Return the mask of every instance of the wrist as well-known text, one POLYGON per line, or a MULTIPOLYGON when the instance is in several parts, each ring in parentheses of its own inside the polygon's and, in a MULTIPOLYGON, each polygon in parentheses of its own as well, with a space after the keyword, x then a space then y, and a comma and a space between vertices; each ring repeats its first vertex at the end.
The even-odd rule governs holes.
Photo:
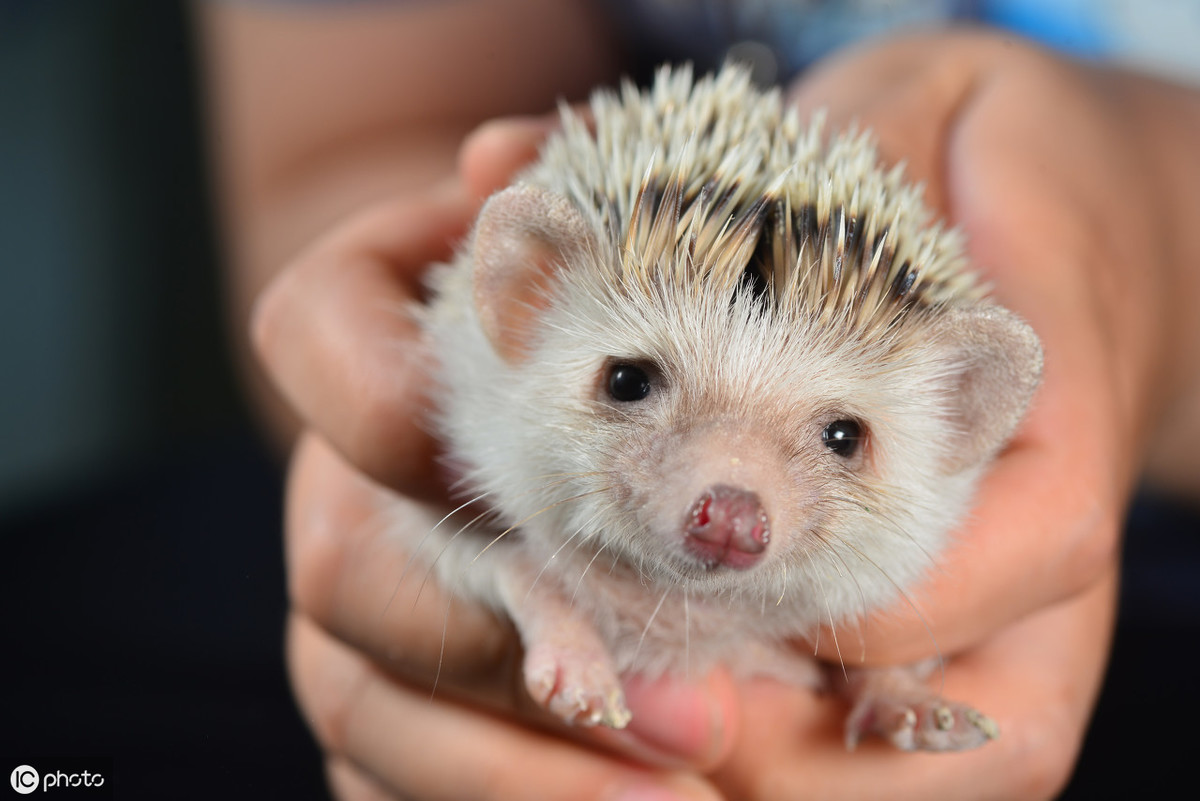
POLYGON ((1158 313, 1146 323, 1157 330, 1161 346, 1157 412, 1149 425, 1145 462, 1147 480, 1163 489, 1200 500, 1200 313, 1196 312, 1200 297, 1200 151, 1200 93, 1194 89, 1126 74, 1117 79, 1118 87, 1132 99, 1132 117, 1144 144, 1145 163, 1151 174, 1158 240, 1156 253, 1145 254, 1147 259, 1161 262, 1163 272, 1158 313))

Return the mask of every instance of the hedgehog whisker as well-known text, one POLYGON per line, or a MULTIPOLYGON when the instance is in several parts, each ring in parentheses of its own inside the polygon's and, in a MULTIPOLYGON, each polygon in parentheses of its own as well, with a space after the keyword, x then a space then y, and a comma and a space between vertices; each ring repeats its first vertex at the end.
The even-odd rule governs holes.
MULTIPOLYGON (((812 569, 811 573, 817 581, 824 604, 828 608, 829 605, 827 592, 822 574, 818 569, 811 550, 806 552, 806 556, 812 569)), ((818 625, 815 632, 813 646, 813 655, 816 656, 819 650, 820 636, 820 626, 818 625)))
POLYGON ((589 572, 592 566, 604 551, 609 547, 610 543, 605 541, 594 553, 582 570, 571 597, 571 605, 574 606, 576 599, 588 572, 589 572))
MULTIPOLYGON (((860 621, 868 620, 870 616, 869 607, 867 600, 857 573, 846 563, 842 555, 837 552, 837 545, 829 544, 830 551, 845 567, 847 572, 852 579, 858 592, 860 611, 856 618, 856 630, 860 647, 860 663, 866 661, 866 648, 860 621)), ((846 543, 838 543, 844 546, 846 543)))
MULTIPOLYGON (((845 560, 839 551, 839 546, 846 543, 834 542, 818 534, 818 539, 822 546, 821 553, 827 557, 836 559, 835 567, 840 577, 848 577, 854 584, 859 596, 861 610, 858 616, 859 620, 867 619, 869 613, 865 594, 857 573, 850 566, 845 560)), ((860 647, 860 662, 866 659, 865 644, 860 627, 856 625, 860 647)), ((828 608, 828 596, 823 581, 821 585, 825 602, 828 608)))
POLYGON ((645 641, 646 637, 659 613, 668 595, 674 587, 668 586, 661 595, 653 611, 646 622, 643 628, 637 645, 635 649, 632 661, 636 662, 638 656, 645 641))
MULTIPOLYGON (((846 496, 829 496, 829 500, 839 503, 843 509, 856 512, 865 512, 873 518, 886 525, 894 533, 905 539, 912 545, 919 550, 931 568, 943 573, 943 568, 925 546, 904 526, 893 517, 880 509, 880 504, 866 505, 860 499, 856 499, 846 496)), ((881 494, 889 494, 885 491, 881 494)))
POLYGON ((912 597, 905 589, 892 579, 890 575, 872 560, 852 545, 848 543, 841 543, 853 551, 864 561, 876 569, 893 587, 917 617, 925 630, 935 651, 935 655, 941 676, 942 685, 944 686, 945 676, 945 659, 929 622, 912 597))
POLYGON ((583 530, 582 525, 562 542, 560 546, 546 559, 541 568, 535 576, 526 593, 523 604, 527 605, 530 597, 543 575, 562 551, 579 537, 583 530))
MULTIPOLYGON (((478 552, 467 567, 474 564, 485 552, 515 529, 541 514, 563 504, 594 494, 600 490, 583 493, 567 498, 541 508, 524 519, 502 531, 478 552)), ((436 692, 444 660, 450 608, 455 596, 460 594, 455 587, 455 591, 448 593, 446 605, 443 614, 443 625, 437 666, 431 693, 431 700, 436 692)), ((463 526, 451 539, 457 537, 467 526, 463 526)), ((461 575, 458 582, 461 583, 463 577, 461 575)))
MULTIPOLYGON (((486 509, 470 520, 466 522, 447 539, 438 553, 428 564, 413 602, 414 610, 427 584, 432 577, 438 563, 456 539, 473 526, 488 517, 498 517, 498 512, 493 509, 486 509)), ((421 540, 424 542, 425 536, 421 540)))
POLYGON ((831 634, 834 644, 840 666, 841 666, 844 678, 848 681, 848 674, 846 664, 840 648, 840 644, 838 640, 837 631, 827 593, 824 597, 825 606, 831 634))
MULTIPOLYGON (((375 311, 378 311, 390 316, 399 317, 407 321, 412 321, 419 313, 418 309, 414 308, 415 304, 411 302, 400 302, 388 300, 382 297, 374 297, 371 305, 375 311)), ((411 343, 409 349, 411 353, 411 343)))
MULTIPOLYGON (((566 471, 554 473, 549 473, 530 477, 529 481, 538 481, 543 479, 556 478, 566 479, 590 477, 598 475, 603 475, 606 471, 596 470, 590 471, 566 471)), ((545 485, 539 489, 551 488, 555 486, 559 486, 561 482, 557 483, 545 485)))
POLYGON ((613 559, 608 572, 610 576, 614 574, 617 566, 620 561, 621 557, 620 553, 614 550, 613 553, 613 559))
POLYGON ((429 698, 430 704, 434 700, 440 681, 440 677, 443 667, 447 640, 449 620, 449 614, 454 597, 453 594, 447 594, 447 598, 443 613, 443 622, 439 646, 439 650, 435 674, 430 690, 429 698))
MULTIPOLYGON (((376 536, 381 532, 387 532, 396 522, 398 508, 392 507, 379 509, 369 514, 355 525, 350 533, 349 540, 354 541, 365 539, 369 536, 376 536)), ((407 570, 412 561, 412 554, 409 553, 402 570, 407 570)), ((394 590, 387 603, 391 603, 396 593, 394 590)))
MULTIPOLYGON (((594 511, 588 519, 580 524, 572 538, 582 533, 597 530, 596 522, 604 512, 614 504, 610 504, 594 511)), ((581 573, 571 598, 571 606, 574 606, 575 600, 586 574, 600 553, 608 546, 608 542, 602 542, 601 547, 594 552, 581 573)), ((592 538, 589 534, 585 534, 579 538, 571 552, 572 557, 592 538)), ((554 557, 553 557, 546 562, 547 568, 554 557)), ((562 550, 561 548, 555 552, 555 557, 562 550)), ((611 487, 605 487, 605 491, 611 490, 611 487)))
POLYGON ((821 538, 825 553, 837 560, 841 567, 838 571, 840 577, 851 579, 858 593, 860 601, 860 617, 868 616, 868 605, 865 593, 857 574, 845 560, 838 550, 838 545, 843 543, 835 543, 824 538, 821 538))
POLYGON ((685 579, 683 582, 683 595, 684 627, 684 652, 685 680, 690 680, 690 617, 689 594, 689 582, 685 579))
MULTIPOLYGON (((499 511, 492 509, 487 509, 464 524, 444 542, 437 556, 428 564, 419 589, 414 600, 414 609, 421 596, 439 561, 455 540, 467 530, 489 516, 498 517, 499 511)), ((547 477, 564 476, 559 480, 532 487, 513 497, 517 499, 525 498, 534 493, 557 487, 569 482, 573 478, 578 476, 599 475, 599 471, 592 471, 588 473, 570 473, 546 474, 547 477)), ((439 525, 458 511, 486 496, 489 493, 483 493, 445 516, 438 524, 439 525)), ((410 563, 423 544, 433 532, 432 528, 422 538, 417 550, 410 558, 410 563)), ((502 536, 528 520, 514 525, 500 535, 502 536)), ((534 516, 546 510, 546 506, 533 515, 534 516)), ((482 554, 482 550, 475 558, 476 560, 482 554)), ((397 583, 397 592, 400 585, 397 583)))
MULTIPOLYGON (((399 576, 396 581, 393 590, 380 614, 381 619, 387 612, 398 593, 409 570, 413 565, 424 546, 437 530, 441 526, 450 518, 472 505, 488 497, 491 493, 483 492, 466 501, 446 514, 421 536, 416 545, 411 551, 399 576)), ((470 525, 487 515, 489 511, 485 511, 466 525, 470 525)), ((422 585, 417 594, 419 600, 421 590, 429 576, 428 570, 422 581, 422 585)), ((450 539, 455 537, 464 529, 460 528, 450 539)))
POLYGON ((505 529, 488 542, 471 560, 472 565, 493 546, 513 531, 537 517, 549 511, 571 502, 606 491, 605 487, 583 492, 554 502, 546 505, 505 529))

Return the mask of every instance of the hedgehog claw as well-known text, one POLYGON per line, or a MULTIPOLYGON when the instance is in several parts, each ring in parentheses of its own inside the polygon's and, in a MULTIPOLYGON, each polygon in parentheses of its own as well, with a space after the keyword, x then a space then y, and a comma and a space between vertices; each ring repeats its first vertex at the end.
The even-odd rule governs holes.
POLYGON ((848 750, 853 750, 863 735, 876 734, 892 743, 896 748, 906 751, 958 751, 976 748, 999 736, 999 728, 992 719, 972 708, 955 702, 948 702, 936 697, 912 698, 900 698, 868 695, 860 698, 847 720, 845 737, 848 750))
POLYGON ((568 724, 587 727, 602 725, 616 729, 624 728, 633 717, 626 706, 620 682, 607 658, 589 658, 546 644, 541 644, 530 649, 526 656, 524 669, 527 689, 537 703, 568 724))

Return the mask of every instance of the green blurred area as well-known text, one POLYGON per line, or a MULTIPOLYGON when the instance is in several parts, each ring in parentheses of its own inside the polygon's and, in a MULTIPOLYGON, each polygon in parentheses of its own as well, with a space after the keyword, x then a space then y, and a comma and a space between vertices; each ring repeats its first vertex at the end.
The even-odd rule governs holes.
POLYGON ((209 209, 195 51, 185 3, 168 0, 0 0, 0 514, 50 501, 56 495, 244 423, 228 357, 227 326, 222 318, 218 264, 209 209))

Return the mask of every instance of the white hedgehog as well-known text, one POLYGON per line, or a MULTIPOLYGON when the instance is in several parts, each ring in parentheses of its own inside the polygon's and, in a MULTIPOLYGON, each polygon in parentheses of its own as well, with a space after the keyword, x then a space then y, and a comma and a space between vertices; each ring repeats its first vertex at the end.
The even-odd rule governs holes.
MULTIPOLYGON (((561 129, 515 185, 491 197, 458 261, 435 271, 426 331, 441 364, 437 423, 477 505, 491 511, 462 527, 444 523, 415 549, 455 591, 486 601, 513 618, 525 645, 524 678, 533 697, 570 723, 621 727, 629 721, 618 678, 622 673, 699 672, 719 662, 738 672, 821 686, 827 676, 795 641, 889 605, 925 574, 968 508, 976 480, 1021 419, 1041 376, 1041 347, 1028 325, 985 299, 985 291, 966 267, 959 235, 933 223, 917 189, 904 182, 899 168, 884 173, 867 134, 823 138, 819 122, 805 126, 775 91, 759 92, 741 67, 729 67, 695 81, 689 68, 663 68, 649 91, 597 92, 588 118, 564 109, 561 129)), ((902 748, 940 750, 974 747, 997 733, 992 721, 925 688, 921 669, 838 669, 836 682, 852 699, 846 742, 875 731, 902 748)))

